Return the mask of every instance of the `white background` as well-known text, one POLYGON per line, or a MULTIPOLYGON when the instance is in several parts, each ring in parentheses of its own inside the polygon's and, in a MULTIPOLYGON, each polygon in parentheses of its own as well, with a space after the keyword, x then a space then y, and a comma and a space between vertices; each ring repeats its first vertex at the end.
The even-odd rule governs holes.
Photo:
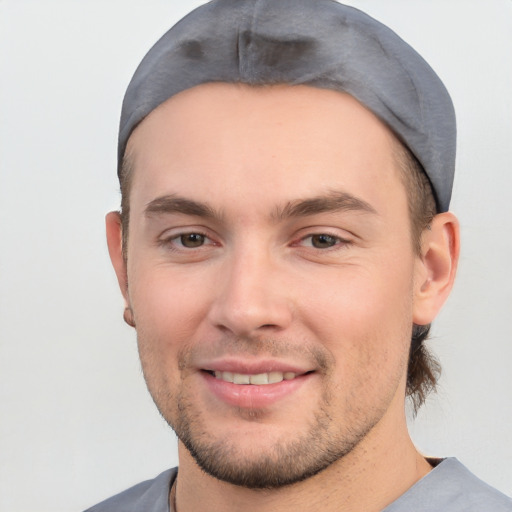
MULTIPOLYGON (((122 323, 122 303, 105 248, 103 215, 120 204, 116 174, 116 133, 122 95, 134 69, 151 44, 180 17, 201 2, 178 0, 94 0, 84 1, 0 0, 0 512, 51 512, 78 511, 141 480, 149 478, 177 462, 175 437, 158 415, 145 388, 137 357, 134 333, 122 323)), ((459 156, 452 208, 461 219, 463 242, 462 257, 457 286, 435 327, 432 345, 444 364, 440 391, 411 425, 413 437, 422 451, 437 456, 455 455, 479 476, 508 494, 512 494, 512 338, 511 333, 512 295, 512 0, 355 0, 351 3, 386 23, 417 48, 443 78, 455 101, 459 124, 459 156)))

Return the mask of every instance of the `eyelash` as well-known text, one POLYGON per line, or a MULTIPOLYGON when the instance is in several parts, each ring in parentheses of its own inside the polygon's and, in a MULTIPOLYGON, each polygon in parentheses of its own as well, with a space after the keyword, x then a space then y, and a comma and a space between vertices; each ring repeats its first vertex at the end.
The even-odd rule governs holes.
POLYGON ((311 240, 311 245, 307 245, 317 251, 325 252, 329 251, 333 251, 343 249, 352 244, 352 241, 341 237, 337 235, 327 232, 318 232, 309 234, 301 238, 295 243, 292 245, 302 245, 303 242, 307 240, 311 240), (334 244, 330 246, 321 248, 322 247, 315 247, 313 244, 313 237, 324 237, 332 239, 334 242, 334 244))
MULTIPOLYGON (((172 251, 191 251, 195 249, 199 250, 206 246, 217 245, 205 232, 199 231, 190 231, 178 233, 169 237, 167 237, 158 241, 158 245, 162 246, 172 251), (203 238, 203 243, 194 247, 188 247, 183 244, 183 237, 195 235, 203 238), (208 241, 211 243, 206 243, 208 241)), ((352 244, 352 241, 333 234, 328 232, 318 232, 316 233, 311 233, 301 238, 297 241, 290 244, 293 246, 305 247, 304 242, 309 239, 310 243, 307 247, 320 252, 336 251, 337 250, 343 249, 352 244), (325 237, 333 241, 333 245, 325 247, 315 247, 313 241, 315 237, 325 237)))
POLYGON ((195 231, 190 231, 178 233, 168 237, 158 240, 158 245, 165 247, 173 251, 185 251, 190 250, 199 249, 207 245, 216 245, 209 236, 205 233, 201 231, 197 231, 193 230, 195 231), (183 238, 192 235, 197 235, 213 243, 208 244, 202 244, 196 247, 187 247, 182 243, 183 238), (181 244, 179 244, 179 247, 176 247, 176 241, 181 239, 181 244))

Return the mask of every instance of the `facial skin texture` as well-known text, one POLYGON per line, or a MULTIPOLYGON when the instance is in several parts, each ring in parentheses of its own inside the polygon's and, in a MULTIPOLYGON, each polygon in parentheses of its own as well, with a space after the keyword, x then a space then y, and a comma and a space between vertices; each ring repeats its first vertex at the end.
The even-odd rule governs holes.
MULTIPOLYGON (((455 218, 448 213, 437 216, 425 236, 420 257, 413 252, 406 194, 393 158, 394 136, 375 116, 348 95, 302 86, 275 86, 263 88, 211 83, 181 93, 157 108, 133 133, 128 148, 134 166, 127 259, 122 259, 119 217, 114 212, 106 218, 109 249, 127 305, 132 307, 144 375, 156 405, 180 438, 180 474, 210 482, 220 500, 219 486, 276 489, 309 485, 322 479, 346 477, 345 492, 365 473, 366 486, 372 486, 372 504, 377 511, 428 472, 429 465, 417 454, 406 432, 404 409, 405 382, 412 323, 425 324, 434 318, 452 286, 458 250, 458 232, 455 218), (292 371, 300 377, 267 386, 227 384, 210 374, 215 369, 250 375, 274 371, 292 371)), ((183 486, 180 510, 193 509, 183 486)))

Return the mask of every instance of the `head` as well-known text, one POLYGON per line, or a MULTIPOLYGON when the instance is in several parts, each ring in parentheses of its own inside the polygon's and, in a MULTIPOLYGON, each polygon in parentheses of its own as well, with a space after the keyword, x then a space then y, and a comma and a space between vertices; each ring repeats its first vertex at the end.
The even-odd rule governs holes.
MULTIPOLYGON (((421 240, 424 230, 428 228, 431 221, 437 213, 436 200, 430 182, 421 165, 406 146, 395 138, 393 151, 399 176, 406 192, 408 207, 412 246, 417 255, 421 255, 421 240)), ((408 365, 406 394, 410 398, 414 413, 423 405, 429 394, 435 390, 441 371, 441 367, 435 356, 425 345, 430 332, 430 324, 424 325, 418 325, 414 324, 412 329, 410 355, 408 365)), ((123 158, 119 176, 121 192, 121 201, 120 218, 122 233, 123 256, 126 260, 127 256, 130 210, 130 198, 131 184, 134 170, 132 160, 127 153, 123 158)))
MULTIPOLYGON (((164 35, 140 66, 125 98, 120 139, 121 217, 111 213, 107 220, 109 247, 123 293, 137 328, 140 354, 146 381, 157 406, 198 464, 215 477, 250 487, 271 487, 289 484, 317 473, 343 457, 356 453, 361 442, 391 430, 402 413, 406 391, 418 407, 435 383, 436 370, 422 344, 431 322, 450 290, 456 266, 458 242, 456 220, 448 213, 439 147, 431 155, 427 149, 446 134, 424 133, 429 125, 415 92, 410 98, 410 83, 387 84, 390 61, 380 68, 369 61, 368 46, 376 36, 363 13, 326 2, 316 14, 316 39, 332 21, 331 10, 341 8, 349 39, 356 37, 365 55, 345 55, 344 78, 330 75, 331 64, 311 33, 287 35, 279 41, 273 30, 285 31, 278 18, 251 16, 253 27, 228 27, 239 35, 240 59, 234 72, 219 57, 219 48, 232 48, 233 40, 221 26, 222 10, 228 7, 241 24, 259 3, 219 1, 209 5, 189 23, 196 27, 206 20, 220 42, 211 56, 205 43, 189 37, 185 21, 169 39, 179 51, 170 52, 164 35), (372 91, 352 77, 361 75, 361 63, 375 73, 382 90, 372 91), (170 69, 175 79, 156 92, 151 86, 170 69), (178 55, 179 65, 174 69, 168 55, 178 55), (421 122, 415 119, 415 107, 423 112, 421 122), (429 176, 422 170, 426 163, 433 166, 429 176), (188 62, 190 72, 183 74, 183 61, 188 62), (260 386, 257 379, 276 381, 260 386), (392 93, 403 92, 398 101, 392 93)), ((412 50, 377 24, 380 48, 399 46, 406 61, 412 50)), ((299 17, 309 19, 307 0, 300 2, 299 17)), ((287 1, 266 6, 279 11, 287 1)), ((425 67, 417 80, 425 86, 425 67)), ((404 64, 394 62, 392 75, 404 64)), ((439 91, 430 92, 439 102, 439 91)))

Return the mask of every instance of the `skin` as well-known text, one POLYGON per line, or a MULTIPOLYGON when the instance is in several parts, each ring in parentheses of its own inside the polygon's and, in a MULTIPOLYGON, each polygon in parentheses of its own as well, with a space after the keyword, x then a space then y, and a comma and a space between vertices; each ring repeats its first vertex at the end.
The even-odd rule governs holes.
POLYGON ((152 112, 132 134, 128 147, 134 169, 127 253, 123 256, 119 215, 114 212, 107 216, 107 237, 110 254, 126 304, 133 312, 144 375, 158 409, 178 433, 180 466, 176 497, 179 512, 199 510, 208 502, 208 510, 307 510, 320 503, 323 510, 378 511, 397 498, 431 469, 409 439, 404 412, 406 370, 412 323, 431 323, 452 288, 458 254, 458 224, 451 212, 438 215, 423 235, 421 255, 413 251, 406 195, 393 154, 396 139, 383 123, 347 94, 301 86, 276 86, 260 88, 228 84, 207 84, 179 93, 152 112), (263 399, 246 386, 238 386, 245 398, 233 395, 231 387, 218 382, 206 371, 228 365, 243 374, 293 367, 301 378, 274 386, 278 399, 261 385, 263 399), (260 468, 264 476, 274 472, 276 481, 265 489, 253 489, 260 468), (210 467, 194 450, 211 456, 210 467), (233 480, 244 474, 249 485, 233 480))

